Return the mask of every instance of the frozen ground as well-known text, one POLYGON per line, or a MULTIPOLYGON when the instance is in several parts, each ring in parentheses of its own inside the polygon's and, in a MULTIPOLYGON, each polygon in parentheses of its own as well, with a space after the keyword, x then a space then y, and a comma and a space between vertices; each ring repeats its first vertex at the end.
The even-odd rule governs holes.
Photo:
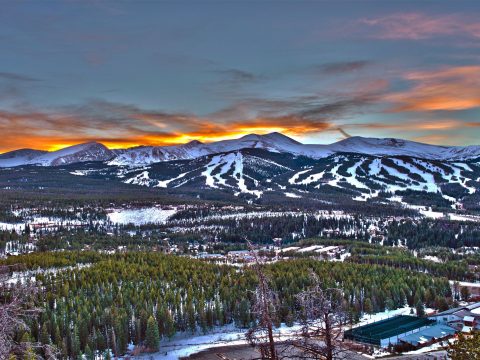
MULTIPOLYGON (((160 344, 160 350, 158 353, 142 355, 134 358, 141 359, 154 359, 171 360, 192 355, 207 349, 218 347, 240 345, 247 344, 245 337, 246 329, 239 329, 232 325, 219 327, 209 334, 203 335, 192 335, 188 333, 182 333, 175 336, 170 340, 162 340, 160 344)), ((295 332, 299 330, 299 325, 288 327, 283 323, 280 328, 275 329, 274 334, 277 341, 282 341, 290 337, 295 332)))
POLYGON ((246 344, 245 335, 245 330, 235 328, 234 326, 228 326, 224 327, 218 328, 211 333, 206 335, 193 335, 186 333, 179 334, 170 340, 162 340, 159 353, 149 354, 139 357, 139 359, 144 358, 148 358, 168 360, 174 360, 197 353, 206 349, 228 345, 246 344))

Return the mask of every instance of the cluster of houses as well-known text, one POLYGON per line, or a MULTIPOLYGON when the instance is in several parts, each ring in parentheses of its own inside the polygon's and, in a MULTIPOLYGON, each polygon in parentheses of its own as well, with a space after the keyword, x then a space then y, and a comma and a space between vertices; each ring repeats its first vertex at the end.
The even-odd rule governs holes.
MULTIPOLYGON (((315 245, 302 247, 298 246, 294 246, 282 248, 281 246, 271 245, 255 250, 256 257, 264 262, 277 261, 283 259, 287 259, 292 256, 299 256, 303 255, 308 256, 313 256, 316 258, 329 261, 340 261, 345 259, 349 255, 344 246, 331 246, 315 245)), ((196 257, 201 259, 212 260, 218 262, 234 264, 237 263, 250 263, 255 261, 255 257, 253 255, 251 250, 237 250, 235 251, 230 251, 225 254, 215 254, 204 252, 198 252, 196 257)))
POLYGON ((318 258, 331 261, 344 259, 348 255, 344 246, 339 246, 331 245, 333 246, 315 245, 305 247, 293 246, 281 249, 281 252, 283 256, 303 254, 309 254, 313 255, 318 258))
POLYGON ((474 301, 479 301, 480 299, 480 283, 468 282, 461 281, 459 282, 453 282, 459 288, 459 292, 461 289, 465 289, 469 295, 469 299, 474 299, 474 301))
MULTIPOLYGON (((255 258, 250 250, 238 250, 234 251, 230 251, 225 254, 214 254, 203 252, 205 253, 200 253, 195 257, 202 259, 211 260, 216 262, 232 264, 251 263, 255 261, 255 258)), ((262 250, 255 250, 255 253, 258 259, 259 259, 263 262, 270 261, 276 257, 270 257, 271 253, 266 253, 263 248, 262 250), (268 254, 270 256, 265 256, 268 254)))
POLYGON ((474 330, 480 330, 480 301, 472 304, 450 309, 430 316, 429 318, 436 321, 437 324, 441 324, 450 326, 458 332, 459 331, 466 333, 468 333, 474 330))
POLYGON ((382 348, 386 348, 392 346, 403 346, 409 349, 417 349, 446 341, 452 338, 459 333, 469 333, 480 330, 480 302, 454 308, 441 312, 429 315, 428 317, 420 318, 415 316, 399 315, 369 324, 350 329, 345 332, 345 339, 376 346, 382 348))

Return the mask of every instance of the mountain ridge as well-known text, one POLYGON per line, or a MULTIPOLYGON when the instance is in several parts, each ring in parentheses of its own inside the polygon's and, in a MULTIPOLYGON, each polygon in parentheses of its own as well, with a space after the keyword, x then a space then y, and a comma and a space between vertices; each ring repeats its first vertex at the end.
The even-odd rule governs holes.
POLYGON ((225 140, 209 143, 203 143, 197 140, 193 140, 186 144, 163 146, 139 146, 123 149, 109 149, 104 145, 98 142, 89 142, 71 146, 50 152, 32 149, 20 149, 0 154, 0 167, 12 167, 26 165, 55 166, 90 161, 104 161, 113 166, 144 166, 158 162, 178 160, 190 160, 203 156, 250 148, 255 149, 262 149, 273 152, 286 153, 318 159, 324 158, 336 153, 346 152, 378 156, 409 156, 434 160, 462 160, 480 157, 480 145, 460 146, 450 146, 434 145, 394 138, 374 138, 357 136, 348 138, 329 144, 303 144, 281 133, 274 132, 266 135, 249 134, 236 139, 225 140))

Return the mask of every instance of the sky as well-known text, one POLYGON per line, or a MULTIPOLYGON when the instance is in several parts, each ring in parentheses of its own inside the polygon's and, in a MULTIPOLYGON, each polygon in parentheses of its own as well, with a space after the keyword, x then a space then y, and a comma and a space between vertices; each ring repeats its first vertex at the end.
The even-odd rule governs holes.
POLYGON ((184 143, 195 139, 206 142, 234 138, 250 133, 281 132, 305 143, 331 143, 351 136, 392 137, 442 145, 461 145, 480 144, 480 1, 201 1, 26 1, 0 0, 0 153, 20 148, 53 150, 86 141, 99 141, 111 148, 184 143))

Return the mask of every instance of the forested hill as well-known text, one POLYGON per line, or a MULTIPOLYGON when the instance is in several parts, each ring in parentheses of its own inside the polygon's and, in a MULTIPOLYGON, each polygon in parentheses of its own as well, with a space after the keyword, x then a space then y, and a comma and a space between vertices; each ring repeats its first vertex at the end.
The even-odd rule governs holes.
MULTIPOLYGON (((214 326, 233 323, 240 327, 248 327, 254 319, 251 309, 252 296, 256 283, 256 276, 248 267, 240 269, 233 267, 216 265, 183 257, 140 252, 110 255, 84 252, 80 253, 65 252, 33 254, 17 257, 15 261, 31 269, 38 269, 34 277, 44 290, 35 295, 35 302, 45 310, 40 317, 32 321, 28 337, 43 344, 55 344, 63 355, 77 358, 79 354, 90 354, 112 348, 115 355, 124 354, 129 343, 140 344, 145 340, 148 320, 152 316, 157 323, 162 337, 170 337, 178 331, 206 331, 214 326)), ((330 263, 307 259, 297 259, 268 265, 265 270, 272 282, 272 288, 278 292, 280 307, 277 322, 293 323, 295 311, 295 295, 310 284, 309 272, 314 271, 327 287, 341 287, 350 312, 350 321, 354 322, 363 313, 370 313, 400 307, 407 303, 413 306, 419 302, 438 308, 448 307, 446 299, 452 296, 451 290, 447 279, 385 266, 348 263, 330 263)))

